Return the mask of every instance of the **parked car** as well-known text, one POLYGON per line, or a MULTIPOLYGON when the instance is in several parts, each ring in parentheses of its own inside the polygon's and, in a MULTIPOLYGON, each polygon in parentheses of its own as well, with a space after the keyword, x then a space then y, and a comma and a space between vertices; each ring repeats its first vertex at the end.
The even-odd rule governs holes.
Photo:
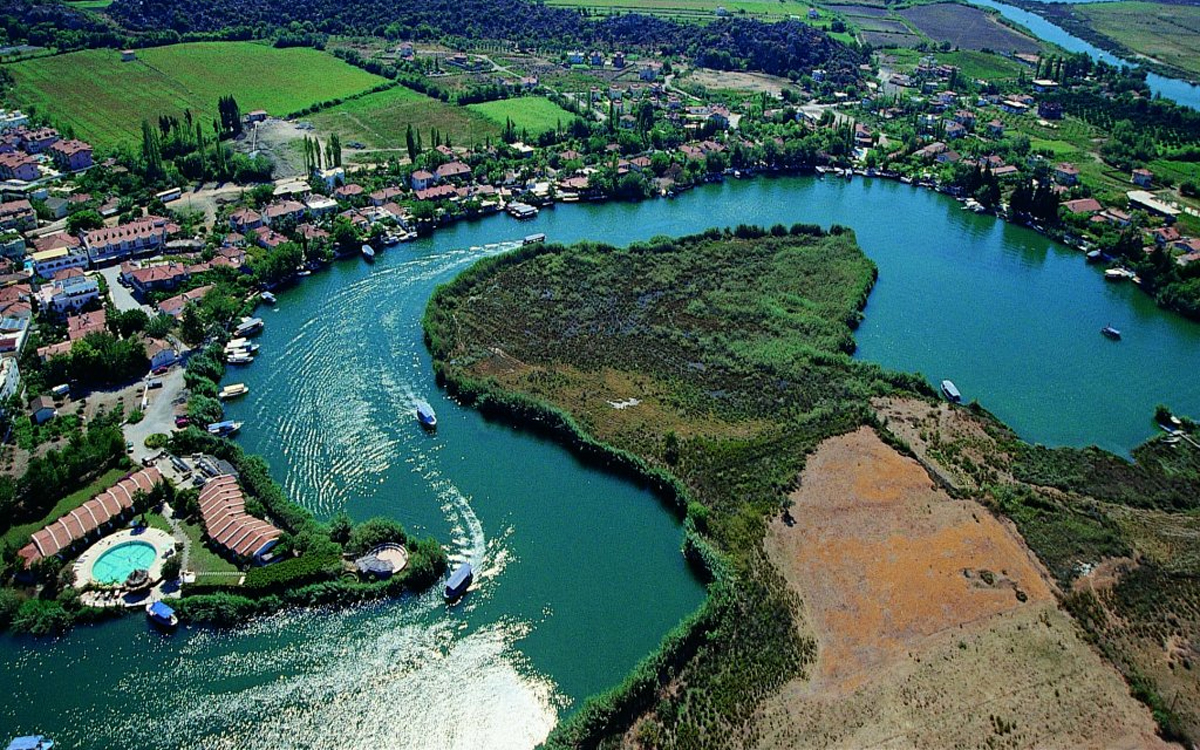
POLYGON ((175 427, 179 429, 186 428, 190 423, 189 417, 180 415, 176 417, 174 421, 175 427))
POLYGON ((126 441, 126 453, 132 453, 134 449, 134 445, 132 441, 126 441))
POLYGON ((164 387, 162 381, 157 379, 149 380, 146 386, 150 389, 156 389, 164 387))
POLYGON ((153 375, 165 375, 169 370, 169 366, 165 365, 154 369, 152 372, 153 375))

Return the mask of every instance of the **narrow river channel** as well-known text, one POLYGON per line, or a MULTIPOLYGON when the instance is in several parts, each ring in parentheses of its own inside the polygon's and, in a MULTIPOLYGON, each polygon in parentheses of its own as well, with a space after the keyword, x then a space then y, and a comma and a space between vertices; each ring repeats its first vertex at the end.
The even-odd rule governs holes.
POLYGON ((291 496, 324 517, 343 509, 358 518, 384 513, 447 542, 452 558, 476 560, 484 571, 477 588, 459 608, 447 609, 436 594, 341 612, 285 612, 235 631, 184 630, 168 638, 148 631, 142 617, 77 630, 55 642, 0 637, 0 733, 45 732, 68 748, 532 747, 585 696, 616 684, 704 594, 680 556, 681 530, 651 493, 578 462, 558 446, 482 418, 436 390, 419 322, 431 291, 479 258, 530 232, 545 232, 555 243, 591 239, 614 244, 741 223, 812 222, 850 225, 881 273, 858 335, 861 358, 954 382, 1030 440, 1055 445, 1098 444, 1122 454, 1153 433, 1153 406, 1161 401, 1184 413, 1200 415, 1200 392, 1190 380, 1200 365, 1200 327, 1159 309, 1131 285, 1108 283, 1077 254, 1034 233, 968 212, 944 196, 894 182, 805 178, 734 181, 698 189, 671 201, 560 206, 527 223, 495 218, 447 227, 428 239, 388 250, 372 265, 349 259, 281 294, 277 311, 267 311, 259 361, 227 377, 252 389, 229 413, 247 422, 240 442, 266 458, 291 496), (435 437, 419 431, 411 415, 415 398, 431 400, 441 423, 435 437), (1126 332, 1123 342, 1110 342, 1098 330, 1109 322, 1126 332))

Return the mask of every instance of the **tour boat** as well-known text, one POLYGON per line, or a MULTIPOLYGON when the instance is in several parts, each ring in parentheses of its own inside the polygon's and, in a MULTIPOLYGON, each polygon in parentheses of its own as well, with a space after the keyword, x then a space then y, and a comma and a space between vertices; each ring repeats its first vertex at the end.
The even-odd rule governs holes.
POLYGON ((375 251, 369 244, 364 244, 361 248, 361 253, 364 258, 368 260, 374 260, 375 256, 375 251))
POLYGON ((42 735, 29 735, 16 737, 7 745, 7 750, 50 750, 55 746, 55 742, 51 739, 42 735))
POLYGON ((226 345, 224 350, 226 355, 239 354, 254 354, 259 350, 260 346, 244 338, 236 338, 230 340, 226 345))
POLYGON ((234 421, 225 421, 216 423, 209 424, 206 429, 210 434, 221 436, 226 436, 231 435, 239 431, 243 423, 234 421))
POLYGON ((226 358, 226 363, 232 365, 246 365, 251 364, 254 360, 253 354, 240 352, 238 353, 228 354, 226 358))
POLYGON ((146 606, 146 611, 148 619, 153 623, 160 626, 168 628, 175 628, 178 624, 179 620, 173 609, 161 601, 156 601, 146 606))
POLYGON ((431 429, 436 428, 437 424, 437 419, 433 409, 427 402, 421 401, 416 404, 416 415, 419 423, 424 427, 431 429))
POLYGON ((253 317, 243 317, 234 330, 234 337, 242 337, 259 333, 263 329, 264 323, 261 318, 253 317))
POLYGON ((543 233, 538 233, 536 234, 528 235, 523 240, 522 244, 525 245, 540 244, 546 242, 546 235, 543 233))
POLYGON ((507 209, 508 213, 515 218, 522 220, 535 218, 538 214, 538 209, 531 205, 519 202, 509 203, 507 209))
POLYGON ((961 403, 961 395, 954 383, 949 380, 943 380, 941 383, 941 389, 946 398, 953 403, 961 403))
POLYGON ((1110 325, 1106 325, 1101 331, 1102 334, 1107 337, 1114 340, 1121 340, 1121 331, 1110 325))
POLYGON ((1105 279, 1111 281, 1120 281, 1125 279, 1128 277, 1128 273, 1123 269, 1113 268, 1105 271, 1105 279))
POLYGON ((1091 263, 1095 263, 1100 261, 1103 257, 1103 253, 1098 249, 1094 249, 1086 253, 1087 262, 1091 263))
POLYGON ((249 388, 244 383, 237 383, 223 387, 219 392, 217 397, 221 400, 227 400, 243 396, 249 392, 249 388))
POLYGON ((447 600, 452 601, 456 600, 464 594, 470 585, 473 579, 473 571, 470 563, 464 562, 456 569, 447 582, 444 591, 444 595, 447 600))

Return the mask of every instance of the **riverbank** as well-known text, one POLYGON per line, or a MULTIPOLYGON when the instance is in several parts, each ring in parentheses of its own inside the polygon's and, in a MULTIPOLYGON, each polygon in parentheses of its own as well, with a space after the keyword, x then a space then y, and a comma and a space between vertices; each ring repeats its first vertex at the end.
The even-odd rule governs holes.
MULTIPOLYGON (((605 445, 614 457, 633 454, 652 476, 666 472, 687 489, 687 524, 719 551, 717 567, 728 565, 738 578, 729 608, 711 606, 686 622, 621 687, 591 703, 555 732, 548 746, 578 748, 623 735, 658 744, 688 736, 723 737, 767 730, 750 721, 760 704, 790 680, 805 686, 813 662, 835 636, 812 632, 774 570, 760 556, 764 521, 780 514, 810 451, 829 438, 870 424, 906 453, 912 450, 886 426, 901 415, 858 400, 872 392, 929 404, 924 380, 897 375, 845 358, 850 326, 867 297, 872 269, 846 274, 852 246, 798 227, 768 236, 750 228, 618 249, 595 244, 531 249, 482 261, 433 295, 424 326, 438 376, 470 402, 517 422, 559 425, 569 444, 605 445), (698 628, 722 649, 693 648, 698 628), (779 286, 807 304, 779 306, 779 286), (784 613, 788 628, 771 629, 764 620, 784 613), (685 290, 670 282, 686 278, 685 290)), ((1051 467, 1079 461, 1070 452, 1032 449, 988 417, 958 410, 972 429, 923 427, 920 435, 937 447, 917 449, 925 461, 952 464, 967 480, 956 489, 1015 521, 1037 553, 1057 561, 1070 548, 1077 566, 1058 569, 1062 586, 1079 576, 1079 560, 1101 562, 1125 545, 1146 544, 1123 532, 1114 541, 1088 527, 1071 501, 1040 495, 1041 507, 1021 499, 1034 475, 1073 498, 1082 490, 1121 507, 1174 502, 1155 495, 1145 483, 1169 459, 1177 494, 1200 488, 1198 457, 1155 440, 1132 465, 1097 451, 1078 480, 1059 477, 1051 467)), ((1095 726, 1097 700, 1073 702, 1081 720, 1058 723, 1056 711, 1023 712, 1032 737, 1056 736, 1070 745, 1092 742, 1069 727, 1095 726)), ((1142 655, 1114 661, 1156 713, 1162 731, 1170 738, 1196 722, 1159 709, 1159 689, 1141 679, 1142 655)), ((1149 715, 1118 690, 1104 699, 1119 701, 1134 734, 1147 730, 1149 715)), ((1158 593, 1183 605, 1193 594, 1180 584, 1162 584, 1158 593)), ((1011 670, 1016 681, 1047 664, 1032 653, 1027 667, 1011 670)), ((1062 673, 1048 682, 1064 688, 1078 675, 1062 673)), ((1118 605, 1113 612, 1140 618, 1139 612, 1118 605)), ((1091 657, 1098 676, 1109 668, 1091 657)), ((937 680, 916 690, 940 691, 937 680)), ((985 722, 967 734, 995 729, 985 722)))
POLYGON ((1200 85, 1200 76, 1194 71, 1172 65, 1123 44, 1119 41, 1098 31, 1086 16, 1082 17, 1076 7, 1066 3, 1048 3, 1035 0, 1003 0, 1008 4, 1038 15, 1067 32, 1134 65, 1164 76, 1196 86, 1200 85))

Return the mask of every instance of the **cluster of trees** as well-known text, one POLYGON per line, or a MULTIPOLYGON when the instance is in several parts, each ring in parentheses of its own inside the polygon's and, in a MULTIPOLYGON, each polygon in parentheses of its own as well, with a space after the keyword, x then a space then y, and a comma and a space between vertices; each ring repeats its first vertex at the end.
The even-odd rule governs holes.
POLYGON ((0 475, 0 530, 6 530, 13 525, 43 517, 63 495, 83 485, 88 478, 113 466, 124 457, 124 439, 120 427, 121 413, 97 414, 84 432, 72 436, 70 443, 60 450, 53 450, 31 459, 24 475, 17 480, 8 475, 0 475))
POLYGON ((771 24, 744 18, 723 18, 708 24, 686 24, 638 14, 614 15, 598 21, 589 20, 576 11, 520 0, 434 0, 425 3, 397 5, 386 0, 364 0, 352 4, 321 0, 221 0, 180 5, 161 0, 116 0, 107 11, 125 27, 135 31, 171 29, 181 32, 231 32, 234 21, 243 28, 279 29, 302 34, 291 24, 300 22, 318 34, 383 35, 390 38, 421 39, 507 40, 534 47, 642 47, 690 57, 726 69, 752 69, 780 75, 821 67, 854 80, 857 76, 856 66, 864 60, 861 52, 831 40, 826 34, 796 20, 771 24))
POLYGON ((74 342, 69 353, 50 358, 45 364, 42 371, 42 379, 48 383, 73 382, 86 388, 103 387, 127 383, 146 373, 149 361, 142 341, 136 336, 120 338, 107 331, 97 331, 74 342))
POLYGON ((1029 217, 1045 225, 1055 225, 1058 219, 1059 198, 1053 191, 1051 181, 1046 179, 1040 180, 1036 187, 1030 180, 1024 179, 1018 184, 1009 197, 1009 210, 1015 215, 1029 217))
POLYGON ((185 109, 182 119, 164 114, 157 119, 157 127, 143 120, 140 150, 131 162, 151 185, 180 184, 185 181, 206 180, 233 180, 240 183, 269 181, 273 170, 270 160, 261 155, 253 158, 234 151, 222 143, 222 139, 236 136, 242 129, 240 109, 231 95, 219 99, 219 115, 208 128, 185 109))
POLYGON ((329 168, 342 167, 343 153, 339 134, 332 133, 323 148, 318 138, 305 136, 303 140, 303 152, 305 175, 310 174, 316 170, 329 168))

